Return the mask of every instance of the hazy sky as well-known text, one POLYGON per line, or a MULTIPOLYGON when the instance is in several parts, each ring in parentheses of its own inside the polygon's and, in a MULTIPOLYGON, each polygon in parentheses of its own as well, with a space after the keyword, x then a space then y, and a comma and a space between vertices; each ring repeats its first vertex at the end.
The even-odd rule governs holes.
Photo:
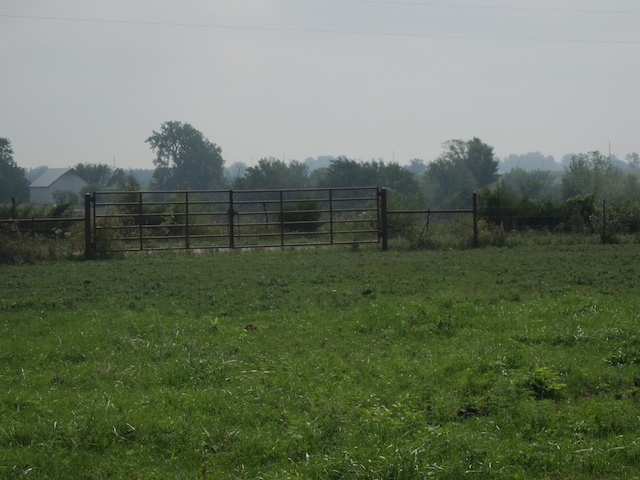
POLYGON ((1 0, 0 5, 0 136, 11 139, 18 165, 29 168, 45 164, 54 167, 71 166, 79 162, 114 163, 123 168, 151 168, 153 155, 144 141, 167 120, 188 122, 221 147, 227 166, 238 160, 252 165, 265 156, 302 160, 309 156, 334 155, 408 163, 411 158, 431 160, 441 153, 444 140, 477 136, 494 147, 498 157, 535 151, 554 156, 597 150, 623 155, 640 149, 640 3, 636 0, 180 0, 115 0, 96 2, 76 0, 1 0))

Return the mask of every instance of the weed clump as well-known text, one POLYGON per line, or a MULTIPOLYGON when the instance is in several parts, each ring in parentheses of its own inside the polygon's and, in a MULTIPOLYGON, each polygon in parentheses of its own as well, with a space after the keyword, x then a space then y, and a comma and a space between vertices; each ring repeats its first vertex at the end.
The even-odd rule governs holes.
POLYGON ((539 400, 544 399, 557 399, 561 397, 563 391, 567 385, 561 382, 559 374, 558 374, 548 367, 537 367, 532 374, 528 376, 525 382, 525 386, 534 394, 535 398, 539 400))

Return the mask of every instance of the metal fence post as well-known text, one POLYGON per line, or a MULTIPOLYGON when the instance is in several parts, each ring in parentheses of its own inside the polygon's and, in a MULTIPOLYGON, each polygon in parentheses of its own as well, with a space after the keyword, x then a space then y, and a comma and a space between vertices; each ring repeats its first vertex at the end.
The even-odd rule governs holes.
POLYGON ((229 248, 234 249, 235 245, 234 236, 235 238, 234 223, 234 216, 235 214, 234 209, 233 190, 229 190, 229 206, 227 214, 228 215, 229 233, 229 248))
POLYGON ((91 194, 86 192, 84 200, 84 223, 85 245, 85 259, 90 260, 93 256, 92 240, 91 231, 91 194))
POLYGON ((329 212, 330 234, 330 244, 333 245, 334 241, 334 223, 333 202, 333 192, 330 188, 329 192, 329 212))
POLYGON ((473 247, 477 249, 479 245, 478 232, 478 219, 477 196, 477 192, 474 191, 472 198, 473 220, 473 247))
POLYGON ((282 190, 280 190, 279 195, 279 200, 280 222, 280 241, 282 248, 284 245, 284 211, 283 198, 283 194, 282 190))
POLYGON ((381 227, 382 247, 383 251, 388 251, 388 221, 387 217, 388 213, 387 204, 387 191, 384 187, 379 191, 380 199, 381 222, 380 229, 381 227))
POLYGON ((190 245, 189 222, 189 192, 185 190, 185 237, 186 249, 190 249, 190 245))
POLYGON ((143 201, 142 192, 138 192, 138 211, 139 233, 139 248, 142 252, 144 246, 143 237, 144 236, 143 229, 144 220, 143 213, 143 201))

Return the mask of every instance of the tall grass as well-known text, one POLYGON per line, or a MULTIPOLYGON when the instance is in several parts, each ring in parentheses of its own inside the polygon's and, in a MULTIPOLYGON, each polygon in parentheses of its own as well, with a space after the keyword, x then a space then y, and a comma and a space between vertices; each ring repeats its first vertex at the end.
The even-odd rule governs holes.
POLYGON ((61 260, 80 259, 84 257, 84 224, 76 223, 70 226, 63 226, 65 229, 53 224, 47 235, 33 234, 19 230, 17 223, 0 224, 0 264, 19 264, 61 260))
POLYGON ((638 246, 630 245, 433 252, 381 252, 376 249, 307 249, 303 251, 134 255, 119 260, 6 266, 0 270, 0 478, 395 478, 636 478, 640 455, 638 414, 640 357, 637 334, 638 246))

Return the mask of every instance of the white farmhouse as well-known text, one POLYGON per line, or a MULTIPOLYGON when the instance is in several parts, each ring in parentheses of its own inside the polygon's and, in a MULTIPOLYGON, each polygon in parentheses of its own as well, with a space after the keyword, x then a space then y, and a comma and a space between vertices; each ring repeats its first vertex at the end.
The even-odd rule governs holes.
POLYGON ((30 203, 35 204, 54 204, 55 200, 53 194, 58 191, 70 191, 79 194, 83 188, 87 186, 87 182, 77 175, 75 171, 71 168, 49 168, 29 186, 30 196, 30 203))

